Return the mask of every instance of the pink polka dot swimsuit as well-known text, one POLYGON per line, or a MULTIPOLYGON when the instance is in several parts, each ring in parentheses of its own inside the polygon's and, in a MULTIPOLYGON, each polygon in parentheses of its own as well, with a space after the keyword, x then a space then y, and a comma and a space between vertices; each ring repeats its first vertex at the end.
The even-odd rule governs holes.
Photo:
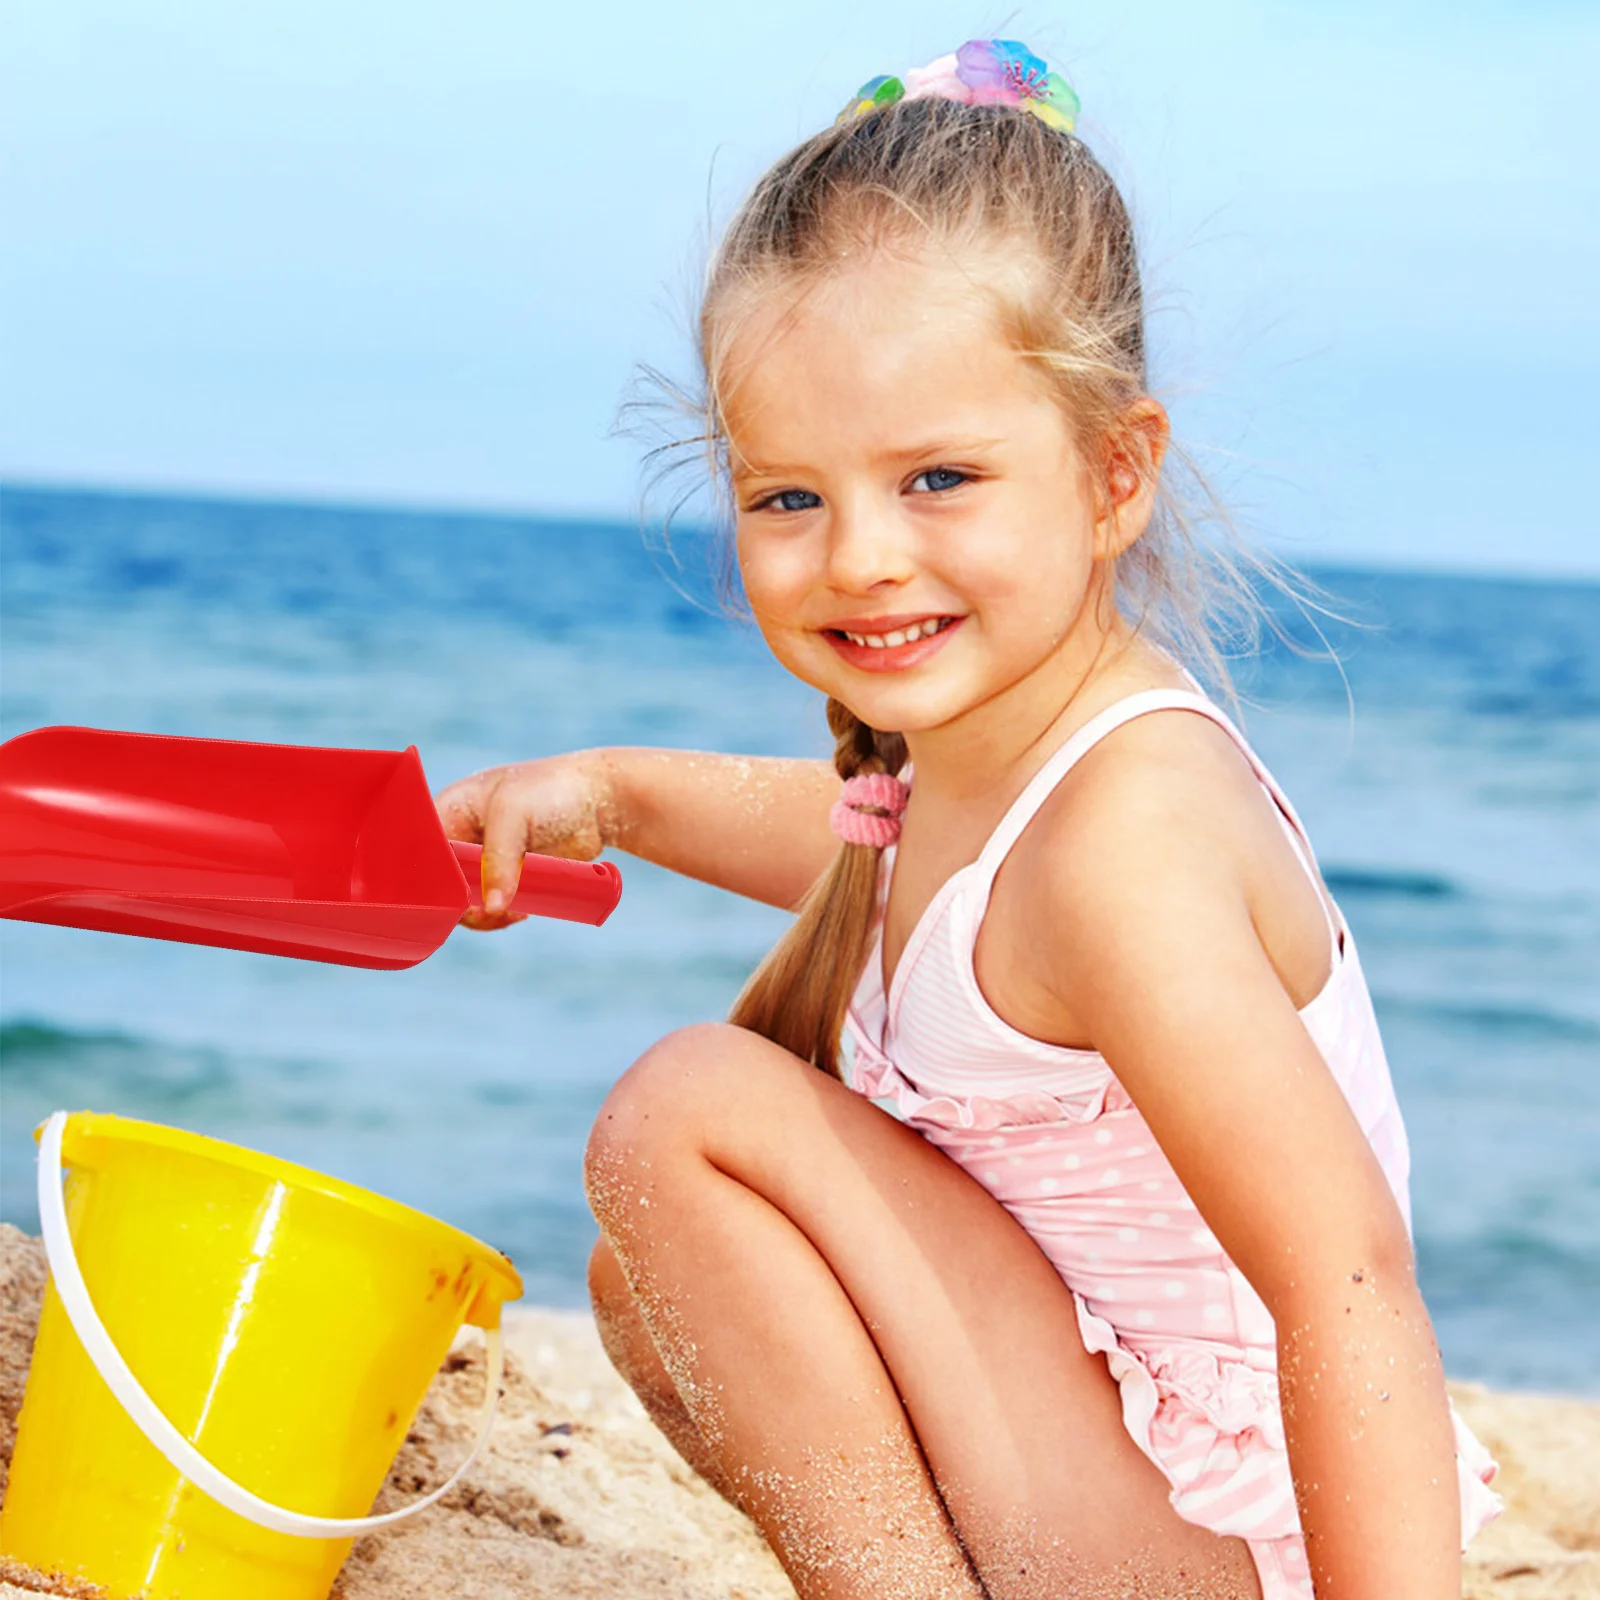
MULTIPOLYGON (((1274 1323, 1267 1308, 1206 1226, 1132 1101, 1100 1054, 1041 1042, 1009 1026, 988 1006, 975 977, 972 953, 998 868, 1050 792, 1096 743, 1137 715, 1179 709, 1210 717, 1232 737, 1275 802, 1286 833, 1314 882, 1321 883, 1299 818, 1235 725, 1202 695, 1182 691, 1150 691, 1126 697, 1087 723, 1041 768, 996 828, 977 860, 951 875, 931 901, 906 946, 886 996, 882 984, 881 929, 896 848, 882 851, 877 934, 846 1019, 853 1052, 847 1080, 859 1093, 892 1102, 901 1116, 993 1193, 1029 1232, 1072 1290, 1085 1346, 1105 1355, 1131 1436, 1167 1477, 1175 1510, 1190 1522, 1248 1541, 1266 1600, 1312 1600, 1279 1406, 1274 1323)), ((1352 937, 1340 918, 1330 922, 1334 966, 1325 987, 1299 1014, 1368 1136, 1409 1226, 1408 1147, 1375 1017, 1352 937)), ((1488 1487, 1495 1463, 1455 1418, 1464 1540, 1499 1512, 1500 1500, 1488 1487)))

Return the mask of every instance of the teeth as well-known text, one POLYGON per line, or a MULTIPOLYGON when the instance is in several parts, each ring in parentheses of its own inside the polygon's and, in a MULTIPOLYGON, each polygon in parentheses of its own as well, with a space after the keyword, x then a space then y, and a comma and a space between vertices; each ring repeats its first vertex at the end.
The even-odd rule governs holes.
POLYGON ((932 618, 906 629, 892 631, 886 635, 864 635, 846 632, 846 637, 858 645, 876 649, 890 648, 928 636, 940 630, 944 623, 944 619, 932 618))

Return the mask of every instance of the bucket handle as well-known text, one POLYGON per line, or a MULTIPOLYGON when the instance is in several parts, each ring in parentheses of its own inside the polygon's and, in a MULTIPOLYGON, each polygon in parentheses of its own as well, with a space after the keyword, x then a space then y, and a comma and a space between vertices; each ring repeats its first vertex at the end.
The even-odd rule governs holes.
POLYGON ((492 1429, 503 1370, 503 1342, 499 1327, 485 1331, 487 1365, 486 1388, 477 1434, 470 1454, 443 1485, 409 1505, 390 1512, 358 1518, 334 1518, 307 1515, 276 1506, 243 1488, 206 1460, 150 1399, 117 1349, 94 1308, 75 1255, 66 1216, 61 1175, 63 1136, 69 1113, 57 1110, 47 1121, 40 1137, 38 1164, 38 1200, 45 1251, 58 1296, 71 1325, 98 1372, 145 1437, 175 1469, 214 1500, 243 1518, 275 1532, 304 1538, 339 1539, 361 1535, 396 1523, 435 1503, 457 1483, 483 1450, 492 1429))

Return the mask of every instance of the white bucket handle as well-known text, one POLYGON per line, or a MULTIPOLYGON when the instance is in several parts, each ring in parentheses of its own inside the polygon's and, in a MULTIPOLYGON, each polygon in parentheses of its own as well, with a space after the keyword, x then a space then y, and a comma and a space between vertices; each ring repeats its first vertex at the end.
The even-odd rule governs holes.
POLYGON ((470 1454, 444 1484, 412 1504, 391 1512, 359 1518, 316 1517, 281 1508, 251 1493, 210 1464, 150 1399, 115 1346, 95 1310, 76 1258, 66 1217, 61 1174, 61 1144, 69 1113, 59 1110, 50 1116, 40 1137, 38 1164, 38 1199, 44 1245, 56 1291, 71 1324, 97 1371, 146 1438, 183 1476, 224 1507, 265 1528, 287 1535, 324 1539, 348 1538, 392 1525, 439 1501, 462 1477, 486 1445, 493 1424, 503 1370, 503 1344, 500 1329, 486 1330, 487 1379, 478 1431, 470 1454))

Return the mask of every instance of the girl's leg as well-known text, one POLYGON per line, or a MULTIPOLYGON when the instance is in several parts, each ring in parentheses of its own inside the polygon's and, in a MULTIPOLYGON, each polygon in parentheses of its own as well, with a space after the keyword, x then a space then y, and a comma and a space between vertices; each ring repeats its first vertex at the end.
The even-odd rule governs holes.
POLYGON ((589 1262, 588 1285, 600 1340, 613 1366, 638 1397, 649 1417, 693 1470, 725 1498, 738 1505, 738 1499, 696 1427, 658 1355, 614 1252, 603 1237, 595 1246, 589 1262))
MULTIPOLYGON (((647 1052, 610 1095, 589 1144, 590 1198, 693 1434, 684 1434, 761 1526, 806 1600, 931 1600, 986 1592, 995 1600, 1254 1599, 1259 1593, 1247 1550, 1176 1517, 1161 1473, 1138 1451, 1121 1422, 1120 1398, 1102 1360, 1084 1351, 1070 1294, 1034 1243, 993 1198, 917 1134, 769 1042, 738 1028, 712 1024, 680 1031, 647 1052)), ((613 1310, 612 1347, 623 1350, 629 1335, 613 1310)))
POLYGON ((650 1109, 646 1097, 668 1089, 674 1035, 642 1059, 608 1100, 590 1142, 587 1171, 590 1200, 613 1248, 612 1262, 631 1279, 624 1311, 600 1250, 592 1269, 603 1339, 614 1360, 679 1452, 716 1488, 755 1519, 806 1600, 869 1596, 879 1600, 981 1600, 982 1590, 959 1544, 880 1359, 842 1291, 812 1247, 769 1203, 689 1150, 669 1151, 655 1141, 689 1131, 650 1109), (776 1449, 753 1449, 743 1435, 774 1427, 776 1449), (789 1361, 794 1345, 815 1342, 809 1371, 789 1361), (810 1413, 806 1426, 789 1432, 781 1418, 798 1406, 810 1413), (812 1303, 794 1317, 796 1295, 812 1303))

